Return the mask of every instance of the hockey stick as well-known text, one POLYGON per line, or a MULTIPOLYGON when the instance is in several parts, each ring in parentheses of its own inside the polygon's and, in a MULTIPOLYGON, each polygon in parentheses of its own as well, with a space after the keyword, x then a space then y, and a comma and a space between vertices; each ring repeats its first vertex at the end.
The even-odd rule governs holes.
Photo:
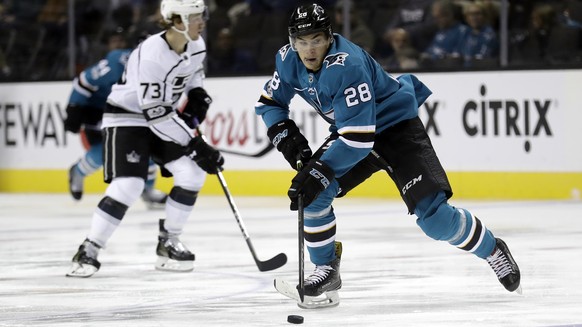
POLYGON ((299 279, 298 290, 300 302, 304 302, 304 210, 303 195, 300 194, 298 197, 298 252, 299 258, 298 277, 299 279))
POLYGON ((257 266, 260 271, 268 271, 276 269, 284 265, 287 261, 287 257, 284 253, 280 253, 274 257, 268 260, 264 261, 259 260, 251 241, 250 236, 246 230, 238 209, 232 197, 228 188, 222 172, 219 169, 217 172, 218 179, 233 212, 236 220, 248 246, 257 266))
MULTIPOLYGON (((298 290, 300 302, 304 302, 304 202, 303 195, 299 193, 298 200, 298 255, 299 259, 298 274, 298 290)), ((297 168, 299 172, 303 167, 303 163, 299 157, 297 160, 297 168)))
MULTIPOLYGON (((287 257, 283 252, 270 259, 262 262, 258 257, 251 241, 250 236, 245 227, 238 209, 229 190, 222 172, 218 168, 217 173, 218 179, 234 215, 240 229, 244 237, 255 262, 260 272, 273 270, 283 266, 287 261, 287 257)), ((199 127, 195 127, 197 132, 204 140, 206 143, 206 138, 200 131, 199 127)))

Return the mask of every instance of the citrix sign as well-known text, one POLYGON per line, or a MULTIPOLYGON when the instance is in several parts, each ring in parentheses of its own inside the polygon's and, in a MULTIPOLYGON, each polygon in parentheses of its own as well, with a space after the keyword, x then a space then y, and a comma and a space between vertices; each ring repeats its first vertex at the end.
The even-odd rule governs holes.
MULTIPOLYGON (((553 137, 549 116, 555 106, 556 100, 540 98, 510 99, 499 99, 487 98, 487 85, 481 85, 480 90, 481 99, 468 99, 462 102, 461 111, 461 122, 464 133, 470 137, 499 137, 524 138, 524 151, 529 152, 531 148, 530 139, 544 136, 553 137)), ((437 112, 441 105, 440 101, 426 101, 423 106, 427 116, 425 127, 428 133, 439 137, 443 132, 437 120, 437 112)))

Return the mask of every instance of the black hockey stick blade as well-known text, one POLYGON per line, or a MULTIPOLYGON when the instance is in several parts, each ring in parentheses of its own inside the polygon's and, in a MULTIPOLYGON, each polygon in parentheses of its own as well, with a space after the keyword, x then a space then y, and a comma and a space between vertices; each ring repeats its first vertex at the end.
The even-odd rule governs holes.
POLYGON ((274 270, 281 267, 287 263, 287 257, 284 253, 280 253, 274 257, 270 259, 265 261, 261 261, 257 258, 256 257, 254 258, 259 271, 263 272, 268 271, 274 270))

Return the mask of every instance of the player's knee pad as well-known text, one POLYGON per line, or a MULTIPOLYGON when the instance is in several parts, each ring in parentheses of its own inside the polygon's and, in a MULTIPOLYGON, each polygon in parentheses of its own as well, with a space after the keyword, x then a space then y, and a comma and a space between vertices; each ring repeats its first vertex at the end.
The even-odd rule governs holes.
MULTIPOLYGON (((128 208, 128 206, 106 195, 98 204, 98 208, 103 212, 109 216, 117 220, 121 221, 123 218, 128 208)), ((119 223, 115 223, 116 225, 119 223)))
POLYGON ((172 173, 174 180, 174 185, 180 187, 184 189, 193 190, 197 191, 201 189, 205 181, 206 177, 206 173, 193 161, 187 157, 184 156, 166 164, 165 163, 165 168, 172 173))
POLYGON ((130 207, 140 196, 143 191, 145 182, 142 178, 134 177, 121 177, 119 178, 115 178, 110 184, 105 193, 105 195, 110 197, 130 207))
POLYGON ((449 241, 457 232, 459 228, 459 212, 453 207, 448 204, 444 192, 439 192, 434 195, 426 198, 420 201, 415 209, 415 213, 418 218, 416 222, 426 235, 436 240, 442 240, 449 241))
POLYGON ((170 192, 169 197, 173 201, 183 205, 189 206, 193 206, 197 198, 198 193, 197 191, 189 190, 182 188, 178 186, 174 186, 170 192))

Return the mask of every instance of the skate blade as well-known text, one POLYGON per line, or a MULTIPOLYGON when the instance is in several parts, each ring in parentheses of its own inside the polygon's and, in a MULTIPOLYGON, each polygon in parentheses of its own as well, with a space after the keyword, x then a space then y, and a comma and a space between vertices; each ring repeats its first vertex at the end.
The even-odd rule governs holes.
POLYGON ((340 302, 339 295, 337 291, 329 291, 317 297, 305 296, 304 301, 297 303, 298 307, 305 309, 316 309, 329 308, 338 306, 340 302))
POLYGON ((157 270, 165 271, 178 272, 188 272, 193 270, 193 261, 179 261, 167 258, 168 257, 162 257, 158 256, 155 266, 157 270))
POLYGON ((285 280, 279 278, 275 278, 274 283, 275 289, 281 294, 291 299, 296 301, 298 306, 303 309, 317 309, 333 307, 338 306, 340 301, 338 291, 330 291, 323 294, 317 297, 304 296, 304 301, 302 302, 299 295, 297 288, 293 285, 285 280))
POLYGON ((513 292, 515 292, 520 295, 523 295, 523 293, 521 285, 517 286, 519 287, 513 292))
POLYGON ((80 264, 76 262, 75 261, 72 265, 70 272, 65 275, 68 277, 87 278, 92 276, 92 275, 98 271, 98 270, 99 269, 94 266, 87 264, 80 264))

